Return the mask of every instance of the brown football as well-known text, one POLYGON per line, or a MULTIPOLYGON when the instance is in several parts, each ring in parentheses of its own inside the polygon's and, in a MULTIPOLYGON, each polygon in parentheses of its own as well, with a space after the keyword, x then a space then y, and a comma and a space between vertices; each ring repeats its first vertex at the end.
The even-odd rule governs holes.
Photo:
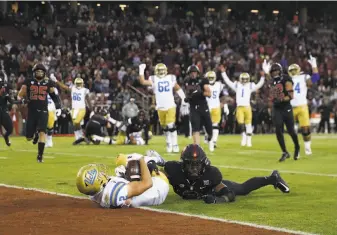
POLYGON ((128 162, 126 168, 126 176, 129 181, 139 181, 140 179, 141 174, 140 167, 140 162, 136 160, 132 160, 128 162))

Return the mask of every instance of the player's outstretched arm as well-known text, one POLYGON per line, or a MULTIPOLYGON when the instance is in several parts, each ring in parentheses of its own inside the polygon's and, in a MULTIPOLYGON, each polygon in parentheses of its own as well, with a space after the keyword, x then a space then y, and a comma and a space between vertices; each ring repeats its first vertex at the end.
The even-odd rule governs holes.
POLYGON ((226 68, 222 65, 220 65, 220 69, 222 77, 224 81, 230 88, 236 92, 236 88, 235 83, 232 82, 227 75, 226 70, 226 68))
POLYGON ((50 77, 50 79, 54 82, 63 90, 65 90, 69 92, 71 91, 71 87, 70 89, 68 86, 57 80, 54 74, 51 74, 50 77))
POLYGON ((174 88, 175 91, 178 95, 182 101, 182 103, 185 103, 185 100, 186 96, 184 92, 181 88, 177 83, 175 83, 174 88))
POLYGON ((24 84, 22 85, 17 97, 18 100, 22 100, 27 94, 27 86, 24 84))
POLYGON ((259 82, 253 87, 252 92, 254 92, 261 88, 264 84, 265 80, 265 76, 264 72, 261 72, 261 77, 259 82))
POLYGON ((132 159, 137 160, 137 157, 140 163, 141 180, 139 181, 134 181, 129 183, 127 187, 128 187, 128 198, 129 198, 140 195, 148 189, 152 187, 153 184, 150 172, 144 160, 144 156, 138 154, 138 156, 132 156, 132 159))
POLYGON ((318 82, 318 81, 320 78, 318 71, 317 62, 315 57, 312 57, 310 54, 310 57, 308 61, 310 64, 312 68, 312 74, 311 79, 312 83, 314 83, 318 82))
POLYGON ((59 97, 55 92, 55 91, 54 87, 51 87, 49 91, 50 98, 52 99, 55 105, 56 110, 57 109, 61 109, 61 101, 59 97))
POLYGON ((152 86, 152 81, 150 80, 145 80, 144 71, 145 73, 146 64, 140 64, 139 67, 139 81, 142 85, 147 86, 152 86))

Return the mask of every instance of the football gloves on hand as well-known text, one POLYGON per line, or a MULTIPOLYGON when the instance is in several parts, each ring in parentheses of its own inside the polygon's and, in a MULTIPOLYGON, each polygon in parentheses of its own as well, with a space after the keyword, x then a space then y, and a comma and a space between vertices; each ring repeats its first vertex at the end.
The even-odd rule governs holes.
POLYGON ((317 68, 317 59, 314 57, 310 55, 308 62, 309 62, 312 67, 313 68, 317 68))
POLYGON ((262 68, 265 74, 269 74, 270 72, 271 67, 271 63, 266 61, 265 59, 262 65, 262 68))

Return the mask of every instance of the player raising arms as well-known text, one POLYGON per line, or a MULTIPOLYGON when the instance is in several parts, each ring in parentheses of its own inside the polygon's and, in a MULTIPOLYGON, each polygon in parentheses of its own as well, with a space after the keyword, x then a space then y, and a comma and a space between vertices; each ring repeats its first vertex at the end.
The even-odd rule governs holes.
MULTIPOLYGON (((212 139, 211 140, 214 144, 209 146, 216 146, 216 144, 219 134, 219 125, 221 118, 221 108, 220 95, 224 87, 224 85, 220 82, 216 81, 216 74, 214 71, 210 71, 205 74, 205 78, 209 80, 211 93, 211 97, 206 97, 210 111, 212 123, 213 131, 212 139)), ((224 111, 227 115, 229 114, 228 105, 224 103, 224 111)), ((205 135, 205 141, 207 138, 207 131, 205 135)), ((213 151, 213 149, 210 150, 213 151)))
POLYGON ((301 130, 302 136, 304 141, 305 149, 305 155, 312 155, 311 146, 311 141, 310 124, 309 111, 307 101, 307 93, 308 87, 311 87, 311 85, 319 80, 319 76, 317 66, 316 58, 310 56, 310 59, 307 61, 311 64, 313 73, 311 78, 308 74, 301 73, 301 69, 299 65, 293 64, 288 67, 288 74, 292 79, 294 83, 294 95, 292 101, 291 99, 291 104, 293 108, 293 113, 296 122, 298 120, 301 130))
MULTIPOLYGON (((252 147, 251 137, 252 139, 252 112, 250 104, 251 93, 256 91, 264 85, 265 78, 263 73, 260 80, 257 84, 250 82, 250 75, 247 73, 241 73, 239 77, 239 82, 232 82, 227 76, 225 67, 221 64, 220 68, 224 82, 233 90, 236 92, 236 103, 237 107, 236 112, 236 118, 241 130, 242 136, 241 146, 245 146, 252 147)), ((263 66, 267 66, 267 62, 265 61, 263 66)))
POLYGON ((38 151, 37 160, 39 163, 43 162, 43 156, 45 145, 46 137, 45 135, 47 127, 48 117, 48 104, 47 95, 49 94, 54 103, 56 108, 56 113, 58 117, 61 113, 61 106, 59 97, 55 94, 54 89, 54 84, 49 80, 45 79, 46 72, 46 68, 41 64, 36 64, 33 68, 33 79, 26 79, 19 92, 18 96, 18 100, 23 100, 27 95, 28 105, 28 115, 26 127, 26 137, 30 142, 34 137, 33 144, 36 144, 38 141, 38 151))
POLYGON ((139 65, 139 80, 142 85, 148 86, 152 86, 153 91, 155 95, 156 103, 156 108, 158 112, 159 120, 160 124, 162 127, 166 137, 167 149, 167 153, 175 152, 175 153, 179 152, 177 132, 175 124, 176 118, 176 105, 174 100, 173 89, 178 94, 182 101, 182 105, 185 105, 185 95, 183 91, 177 83, 175 75, 168 74, 166 64, 160 63, 155 66, 155 75, 150 76, 149 80, 145 80, 144 73, 146 66, 147 65, 143 64, 139 65))
POLYGON ((86 103, 89 107, 89 110, 92 110, 90 101, 89 100, 89 91, 88 89, 84 87, 84 82, 82 78, 76 78, 74 82, 75 85, 70 87, 66 86, 66 85, 59 81, 58 82, 56 78, 52 73, 51 78, 51 79, 64 90, 66 90, 71 93, 72 105, 72 110, 71 114, 74 127, 75 141, 81 138, 83 138, 83 133, 81 127, 81 125, 84 119, 86 112, 86 103))

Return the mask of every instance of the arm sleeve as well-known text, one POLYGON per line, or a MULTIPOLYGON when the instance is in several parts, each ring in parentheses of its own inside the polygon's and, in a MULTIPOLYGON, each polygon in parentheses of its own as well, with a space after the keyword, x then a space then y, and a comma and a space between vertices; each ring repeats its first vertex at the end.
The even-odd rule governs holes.
POLYGON ((263 85, 265 81, 265 77, 261 77, 260 81, 256 84, 252 83, 252 91, 254 92, 261 88, 263 85))
POLYGON ((61 102, 59 96, 57 95, 53 92, 54 93, 49 93, 49 94, 55 105, 56 110, 57 109, 60 109, 61 107, 61 102))
POLYGON ((232 90, 236 91, 236 88, 235 83, 232 82, 227 75, 226 72, 224 72, 220 75, 222 75, 224 81, 232 90))

